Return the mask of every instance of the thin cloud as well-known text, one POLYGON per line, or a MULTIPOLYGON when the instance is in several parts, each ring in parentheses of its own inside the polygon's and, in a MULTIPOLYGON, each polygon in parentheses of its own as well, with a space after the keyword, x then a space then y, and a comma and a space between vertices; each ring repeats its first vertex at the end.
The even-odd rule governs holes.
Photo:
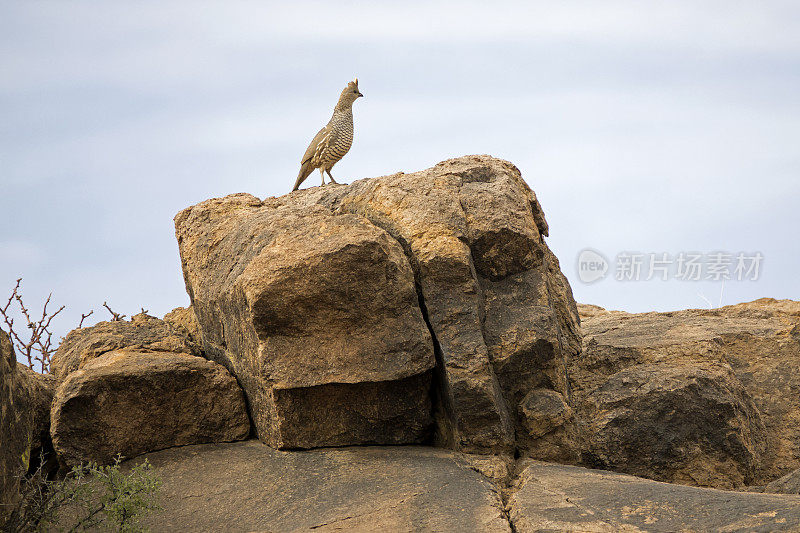
POLYGON ((793 2, 610 2, 457 3, 251 2, 12 2, 0 23, 0 164, 1 241, 0 285, 8 285, 21 273, 32 296, 55 292, 68 307, 62 324, 65 331, 83 312, 107 299, 127 315, 143 307, 158 315, 187 302, 172 227, 176 211, 206 198, 245 190, 263 197, 288 192, 307 142, 329 117, 342 83, 358 75, 366 97, 356 105, 356 142, 335 173, 342 181, 428 167, 442 159, 469 153, 490 153, 516 163, 543 203, 551 228, 550 246, 555 250, 579 300, 631 311, 699 306, 698 290, 713 296, 717 286, 603 282, 588 286, 577 281, 572 264, 579 250, 591 246, 611 256, 632 246, 673 253, 688 247, 763 250, 767 267, 760 282, 726 287, 726 302, 765 296, 800 298, 796 269, 800 252, 787 244, 785 232, 798 224, 792 203, 800 194, 796 140, 800 135, 800 6, 793 2))

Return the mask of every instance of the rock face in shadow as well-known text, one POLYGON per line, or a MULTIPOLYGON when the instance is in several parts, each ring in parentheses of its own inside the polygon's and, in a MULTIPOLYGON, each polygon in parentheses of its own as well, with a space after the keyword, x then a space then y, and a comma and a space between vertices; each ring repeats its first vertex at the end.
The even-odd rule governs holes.
POLYGON ((167 450, 146 456, 164 483, 159 502, 164 509, 148 517, 144 523, 152 532, 191 531, 388 531, 396 532, 429 531, 453 531, 510 532, 498 491, 487 479, 471 469, 456 455, 445 450, 419 447, 372 448, 368 447, 286 452, 276 451, 257 441, 229 444, 196 446, 167 450))
POLYGON ((203 355, 200 347, 191 336, 188 331, 169 322, 142 313, 132 317, 130 321, 125 320, 105 322, 100 322, 93 326, 72 330, 59 346, 52 359, 51 372, 61 382, 68 374, 81 368, 90 361, 114 350, 127 349, 131 351, 154 351, 174 353, 181 353, 198 356, 203 355))
POLYGON ((71 373, 60 385, 54 398, 51 416, 51 431, 53 444, 60 461, 67 466, 89 461, 105 464, 111 463, 117 454, 131 458, 147 452, 174 446, 200 443, 234 441, 246 438, 250 431, 244 396, 236 381, 222 366, 202 358, 188 355, 159 352, 146 353, 121 350, 108 353, 85 364, 81 369, 71 373))
POLYGON ((617 532, 626 531, 700 531, 755 532, 797 531, 800 526, 800 496, 786 496, 733 492, 668 484, 615 473, 547 463, 530 462, 527 466, 522 465, 522 471, 516 482, 515 491, 509 501, 510 517, 518 533, 545 531, 617 532))
POLYGON ((54 383, 52 379, 32 371, 17 362, 12 344, 7 334, 0 329, 0 525, 2 525, 19 498, 19 479, 32 467, 37 468, 36 460, 37 451, 42 448, 49 429, 49 411, 54 392, 54 383))
POLYGON ((19 476, 26 472, 33 430, 32 410, 18 408, 18 392, 17 362, 11 341, 6 333, 0 329, 0 441, 2 445, 0 452, 0 524, 4 523, 13 506, 19 498, 19 476))
POLYGON ((714 365, 673 368, 668 365, 650 364, 628 368, 613 375, 599 388, 585 398, 582 410, 589 437, 583 456, 593 467, 606 468, 668 482, 732 489, 752 483, 765 449, 765 428, 751 398, 728 366, 714 365))
POLYGON ((570 364, 576 414, 582 422, 584 459, 587 465, 611 469, 660 480, 693 485, 736 488, 746 485, 763 485, 800 466, 800 334, 800 302, 764 299, 718 309, 636 314, 604 310, 595 306, 580 306, 583 314, 584 352, 570 364))
MULTIPOLYGON (((566 358, 580 350, 577 310, 568 284, 544 239, 548 227, 535 196, 512 164, 486 156, 472 156, 446 161, 426 171, 362 180, 349 185, 309 189, 262 201, 244 194, 204 202, 181 212, 175 220, 185 279, 207 354, 230 368, 247 392, 260 439, 280 448, 347 444, 417 442, 425 438, 431 426, 429 411, 430 370, 435 366, 436 442, 458 449, 482 453, 512 452, 518 441, 533 451, 546 435, 528 436, 518 407, 532 389, 547 389, 568 397, 566 358), (353 387, 367 387, 366 398, 388 397, 387 404, 364 404, 371 412, 352 413, 354 405, 332 402, 320 404, 313 397, 322 385, 345 400, 354 396, 353 387), (319 413, 320 420, 343 430, 333 437, 313 420, 302 420, 299 404, 319 413), (388 425, 404 430, 401 434, 384 434, 388 425)), ((560 448, 558 428, 552 427, 547 447, 560 448)), ((562 424, 573 424, 571 417, 562 417, 562 424)))

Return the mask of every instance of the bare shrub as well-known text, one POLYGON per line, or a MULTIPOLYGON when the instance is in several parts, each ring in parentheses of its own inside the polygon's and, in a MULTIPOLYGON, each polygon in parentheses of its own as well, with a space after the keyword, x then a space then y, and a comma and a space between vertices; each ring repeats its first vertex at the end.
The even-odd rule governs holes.
POLYGON ((35 370, 38 363, 40 373, 49 373, 51 358, 57 347, 52 345, 52 333, 49 328, 52 320, 64 310, 65 305, 51 313, 47 309, 51 299, 52 292, 44 303, 40 318, 34 318, 29 310, 24 304, 20 289, 22 278, 19 278, 8 299, 4 306, 0 308, 0 314, 4 320, 7 331, 11 338, 15 351, 23 356, 28 367, 35 370), (12 316, 12 306, 15 303, 25 321, 28 332, 24 333, 20 327, 15 327, 15 321, 12 316))
POLYGON ((126 317, 127 315, 117 313, 111 309, 107 302, 104 302, 103 305, 109 312, 112 316, 112 321, 123 321, 126 317))

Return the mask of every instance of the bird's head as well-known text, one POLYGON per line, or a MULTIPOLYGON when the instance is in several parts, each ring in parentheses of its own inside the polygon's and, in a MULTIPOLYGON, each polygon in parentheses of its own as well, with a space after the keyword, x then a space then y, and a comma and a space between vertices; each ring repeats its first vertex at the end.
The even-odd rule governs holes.
POLYGON ((359 91, 358 86, 358 80, 357 78, 352 81, 348 83, 344 90, 342 92, 340 96, 340 104, 346 103, 344 104, 351 105, 358 98, 364 95, 359 91))

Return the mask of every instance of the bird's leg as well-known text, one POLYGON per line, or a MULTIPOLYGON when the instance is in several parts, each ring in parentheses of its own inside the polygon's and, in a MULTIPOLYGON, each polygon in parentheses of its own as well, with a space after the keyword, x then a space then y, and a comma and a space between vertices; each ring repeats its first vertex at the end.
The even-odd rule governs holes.
POLYGON ((322 181, 321 186, 325 186, 324 172, 324 168, 322 167, 319 168, 320 172, 321 178, 322 181))
POLYGON ((330 169, 329 169, 326 171, 330 179, 331 183, 339 183, 335 181, 330 171, 330 169))

